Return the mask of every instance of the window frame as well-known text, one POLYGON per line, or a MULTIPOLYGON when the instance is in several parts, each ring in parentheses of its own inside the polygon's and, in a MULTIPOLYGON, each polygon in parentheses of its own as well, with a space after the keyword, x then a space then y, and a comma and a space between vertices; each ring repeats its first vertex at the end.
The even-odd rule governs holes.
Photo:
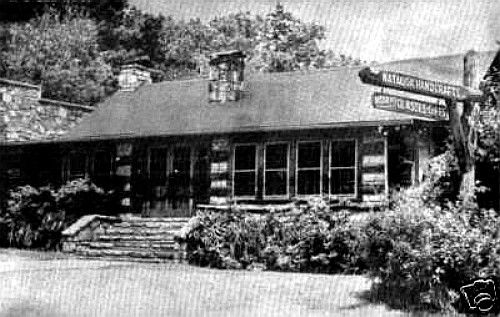
POLYGON ((323 196, 323 166, 324 148, 323 139, 313 139, 309 140, 296 140, 295 171, 295 195, 297 198, 318 197, 323 196), (320 143, 320 166, 317 168, 299 168, 299 148, 301 143, 320 143), (299 179, 298 175, 301 170, 318 170, 319 168, 320 174, 320 179, 319 194, 299 194, 298 185, 299 179))
POLYGON ((259 174, 258 176, 259 142, 251 142, 249 143, 235 143, 232 145, 231 170, 231 195, 234 199, 238 200, 256 200, 258 191, 258 180, 259 174), (253 171, 255 174, 255 178, 254 195, 252 196, 248 195, 238 196, 235 193, 235 174, 239 172, 249 172, 252 170, 244 170, 236 171, 235 167, 236 159, 236 147, 241 146, 251 146, 251 145, 255 146, 255 166, 253 171))
POLYGON ((329 198, 356 198, 358 195, 358 155, 359 151, 358 146, 358 138, 348 138, 346 139, 330 139, 329 141, 328 176, 329 185, 328 192, 329 198), (334 142, 351 142, 354 141, 354 145, 355 149, 354 154, 355 159, 354 160, 354 166, 350 167, 332 167, 332 154, 333 146, 332 146, 334 142), (347 194, 333 194, 332 191, 331 180, 332 182, 332 170, 349 170, 354 168, 354 192, 347 194))
POLYGON ((287 199, 290 195, 290 155, 291 149, 290 142, 286 141, 271 141, 265 142, 263 144, 264 149, 263 154, 263 189, 262 193, 263 199, 287 199), (267 145, 276 145, 283 144, 287 145, 286 167, 278 169, 276 168, 266 169, 266 163, 267 145), (286 193, 282 195, 266 195, 266 171, 272 171, 279 172, 286 171, 286 193))

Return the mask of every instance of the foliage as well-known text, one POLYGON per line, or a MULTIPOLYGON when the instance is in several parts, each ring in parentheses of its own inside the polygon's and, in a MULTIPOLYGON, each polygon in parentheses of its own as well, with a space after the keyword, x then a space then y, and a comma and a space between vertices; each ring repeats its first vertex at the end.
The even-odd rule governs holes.
POLYGON ((34 188, 28 185, 19 187, 11 191, 6 210, 0 216, 0 228, 5 229, 0 232, 0 246, 9 246, 25 248, 35 248, 52 249, 58 247, 61 237, 61 232, 80 217, 90 213, 106 213, 109 209, 109 195, 86 179, 78 179, 67 183, 60 187, 57 191, 49 187, 34 188))
POLYGON ((459 294, 459 288, 472 279, 483 276, 500 274, 498 255, 500 242, 497 232, 500 219, 493 210, 482 210, 464 203, 449 203, 444 207, 434 204, 429 204, 422 199, 420 201, 411 191, 408 197, 404 197, 393 209, 382 214, 372 216, 366 227, 366 242, 365 249, 367 253, 366 261, 370 269, 370 274, 379 282, 374 285, 380 298, 389 304, 398 308, 415 309, 448 310, 457 305, 459 294))
POLYGON ((164 16, 154 16, 143 12, 134 8, 128 8, 125 10, 115 12, 113 19, 101 21, 98 26, 99 40, 99 48, 105 56, 107 61, 115 68, 137 58, 147 57, 151 64, 149 66, 158 68, 165 60, 160 45, 160 37, 165 21, 164 16))
POLYGON ((11 192, 7 210, 0 218, 2 223, 6 229, 6 236, 2 236, 1 244, 4 246, 29 247, 44 247, 48 248, 52 246, 56 238, 57 232, 61 231, 62 225, 61 214, 56 211, 56 203, 53 193, 50 188, 46 187, 38 189, 28 186, 19 187, 16 191, 11 192))
POLYGON ((147 61, 145 66, 153 68, 153 81, 168 80, 197 76, 206 72, 210 54, 219 51, 238 49, 243 51, 247 57, 248 70, 269 72, 330 67, 361 64, 361 61, 320 48, 320 43, 324 38, 324 26, 302 22, 278 4, 275 9, 263 18, 248 12, 240 12, 215 18, 205 23, 196 18, 189 21, 178 21, 170 17, 149 14, 128 6, 125 0, 91 1, 80 4, 51 5, 51 10, 26 22, 12 22, 0 27, 0 76, 42 85, 44 97, 86 104, 96 104, 116 90, 115 76, 122 65, 139 59, 147 61))
POLYGON ((254 55, 253 51, 256 45, 258 31, 261 27, 263 20, 259 15, 253 16, 248 12, 240 12, 238 13, 212 19, 208 23, 204 23, 198 19, 192 19, 188 22, 182 21, 177 22, 171 18, 167 18, 163 31, 161 39, 161 48, 165 55, 165 66, 171 70, 176 70, 182 73, 191 70, 195 70, 204 73, 208 66, 209 55, 214 52, 237 49, 243 51, 249 59, 254 55))
POLYGON ((259 267, 271 270, 306 272, 357 272, 364 269, 360 254, 362 238, 361 226, 349 222, 349 216, 347 212, 331 213, 324 202, 310 202, 306 208, 293 210, 285 213, 272 213, 265 215, 255 215, 234 211, 225 213, 215 212, 201 212, 189 222, 188 226, 178 236, 179 242, 186 243, 189 262, 203 266, 208 266, 220 268, 252 268, 259 267))
POLYGON ((294 17, 290 12, 286 12, 281 4, 278 3, 274 11, 267 14, 263 25, 258 32, 257 39, 258 44, 255 49, 255 55, 252 59, 251 62, 257 70, 270 72, 289 71, 306 68, 318 68, 321 54, 318 44, 320 40, 324 40, 324 27, 316 24, 307 24, 294 17))
POLYGON ((53 10, 63 17, 66 14, 70 11, 78 10, 92 18, 99 20, 104 20, 109 19, 113 16, 115 12, 122 10, 128 6, 128 0, 96 0, 74 1, 61 0, 41 1, 9 0, 0 2, 0 21, 25 22, 34 18, 48 9, 53 10))
POLYGON ((4 31, 2 47, 0 54, 0 76, 42 85, 44 97, 80 103, 95 104, 114 91, 115 85, 110 66, 104 60, 98 48, 97 41, 97 26, 93 21, 76 14, 61 19, 55 12, 49 12, 27 23, 17 23, 11 24, 4 31))

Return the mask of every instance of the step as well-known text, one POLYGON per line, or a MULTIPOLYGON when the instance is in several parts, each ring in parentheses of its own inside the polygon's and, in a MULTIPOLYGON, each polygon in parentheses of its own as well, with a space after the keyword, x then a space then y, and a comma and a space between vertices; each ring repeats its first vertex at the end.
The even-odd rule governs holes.
POLYGON ((117 223, 113 224, 113 227, 122 228, 179 228, 179 229, 183 227, 188 223, 186 222, 119 222, 121 223, 117 223))
POLYGON ((129 242, 122 241, 106 242, 96 241, 91 242, 86 242, 78 244, 84 247, 95 249, 111 249, 115 248, 115 249, 119 248, 138 249, 146 249, 159 250, 163 249, 170 250, 174 250, 178 248, 178 244, 173 241, 159 241, 155 242, 133 241, 127 241, 129 242))
POLYGON ((160 235, 118 235, 102 234, 97 237, 99 241, 152 241, 150 242, 158 241, 163 242, 175 241, 173 235, 164 235, 166 234, 160 235))
POLYGON ((121 219, 123 220, 121 221, 128 222, 166 222, 164 223, 173 222, 186 222, 190 220, 190 217, 139 217, 125 217, 121 219))
POLYGON ((106 235, 144 235, 142 236, 151 235, 168 235, 170 236, 175 234, 180 231, 180 229, 172 228, 135 228, 125 228, 111 227, 104 231, 106 235))
POLYGON ((170 251, 151 251, 147 250, 143 251, 129 250, 120 250, 112 249, 108 250, 96 249, 79 249, 74 254, 89 257, 122 257, 141 258, 152 259, 150 258, 167 259, 175 259, 179 257, 179 252, 174 250, 170 251))
POLYGON ((173 259, 175 260, 163 258, 137 258, 131 257, 109 256, 86 256, 79 254, 72 254, 71 256, 78 259, 90 260, 101 261, 114 261, 125 262, 148 263, 168 263, 174 261, 179 262, 184 260, 180 258, 173 259))

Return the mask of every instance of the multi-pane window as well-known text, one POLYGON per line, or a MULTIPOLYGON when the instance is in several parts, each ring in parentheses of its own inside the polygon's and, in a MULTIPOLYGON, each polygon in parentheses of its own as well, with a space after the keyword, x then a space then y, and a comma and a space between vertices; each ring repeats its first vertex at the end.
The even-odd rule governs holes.
POLYGON ((279 143, 275 144, 267 144, 265 148, 264 184, 264 196, 282 196, 287 195, 288 191, 288 154, 289 148, 287 143, 279 143))
POLYGON ((81 152, 74 152, 69 155, 69 161, 68 176, 69 180, 71 180, 79 178, 85 178, 86 176, 87 157, 85 153, 81 152))
POLYGON ((256 159, 257 149, 256 145, 236 145, 234 149, 234 159, 233 184, 234 196, 240 196, 254 197, 256 194, 256 184, 257 168, 256 159))
POLYGON ((321 193, 321 165, 322 151, 321 142, 298 142, 297 159, 297 195, 317 195, 321 193))
POLYGON ((352 140, 344 140, 340 141, 331 141, 330 166, 330 193, 333 195, 351 195, 355 194, 356 182, 356 141, 352 140))

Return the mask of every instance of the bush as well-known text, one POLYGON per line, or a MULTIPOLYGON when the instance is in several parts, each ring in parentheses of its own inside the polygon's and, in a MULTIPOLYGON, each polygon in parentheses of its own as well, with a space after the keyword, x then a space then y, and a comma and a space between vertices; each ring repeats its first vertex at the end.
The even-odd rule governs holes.
POLYGON ((234 210, 226 213, 214 212, 199 212, 177 238, 182 244, 186 242, 188 261, 197 265, 221 268, 264 268, 270 270, 305 272, 360 272, 365 268, 360 256, 362 237, 362 227, 350 222, 348 212, 331 213, 323 201, 310 202, 306 208, 294 208, 291 212, 281 213, 270 213, 266 215, 254 215, 234 210))
POLYGON ((62 231, 80 217, 86 214, 104 212, 109 203, 109 196, 101 189, 84 179, 80 179, 66 183, 57 192, 49 187, 34 188, 28 185, 19 187, 10 192, 6 210, 0 214, 0 246, 7 247, 54 249, 59 247, 62 231))
POLYGON ((500 251, 500 241, 497 234, 500 219, 493 210, 482 210, 461 204, 449 204, 444 208, 438 205, 408 204, 417 200, 411 194, 392 210, 372 217, 366 226, 366 262, 370 269, 370 273, 378 282, 374 287, 382 300, 396 308, 438 310, 450 310, 458 304, 459 288, 472 279, 492 275, 500 276, 500 260, 498 256, 500 251))

